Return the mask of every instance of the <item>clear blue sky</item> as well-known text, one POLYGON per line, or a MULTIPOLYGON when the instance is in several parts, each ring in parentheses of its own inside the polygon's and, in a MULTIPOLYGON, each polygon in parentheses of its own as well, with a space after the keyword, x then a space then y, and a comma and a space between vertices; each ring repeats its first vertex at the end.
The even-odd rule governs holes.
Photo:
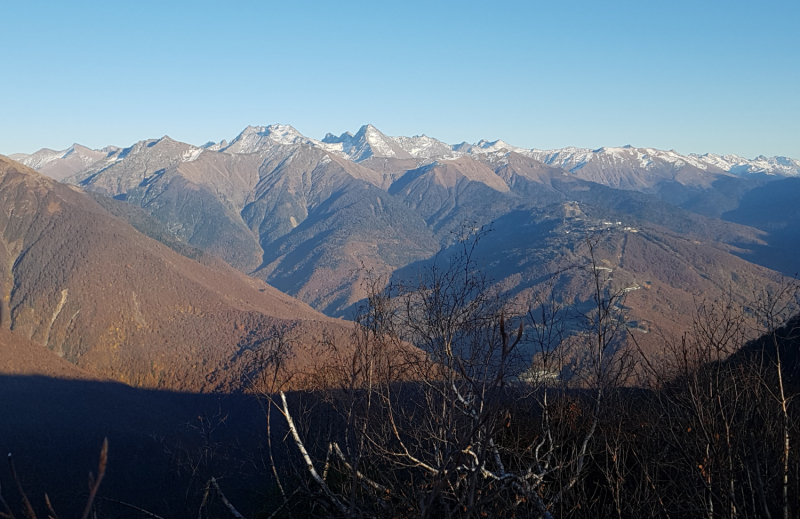
POLYGON ((43 147, 62 149, 74 142, 97 148, 108 144, 123 145, 163 135, 196 144, 233 137, 249 124, 289 123, 311 138, 355 129, 368 122, 390 135, 427 134, 451 143, 500 138, 521 147, 554 148, 572 145, 592 148, 625 144, 699 152, 800 156, 800 1, 625 1, 363 2, 300 1, 178 2, 171 1, 99 2, 6 1, 0 8, 0 153, 31 152, 43 147))

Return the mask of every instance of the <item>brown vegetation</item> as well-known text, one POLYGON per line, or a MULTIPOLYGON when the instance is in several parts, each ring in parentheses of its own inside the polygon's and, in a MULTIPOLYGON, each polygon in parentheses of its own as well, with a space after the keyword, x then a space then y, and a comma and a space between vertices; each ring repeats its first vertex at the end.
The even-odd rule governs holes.
MULTIPOLYGON (((344 326, 258 280, 243 275, 210 255, 194 261, 147 237, 109 213, 80 190, 56 182, 0 156, 0 281, 2 293, 1 326, 37 343, 88 372, 134 385, 198 391, 242 389, 247 366, 243 352, 259 338, 254 335, 274 324, 294 327, 307 345, 317 343, 326 329, 344 330, 344 326)), ((318 360, 298 350, 297 363, 318 360)))

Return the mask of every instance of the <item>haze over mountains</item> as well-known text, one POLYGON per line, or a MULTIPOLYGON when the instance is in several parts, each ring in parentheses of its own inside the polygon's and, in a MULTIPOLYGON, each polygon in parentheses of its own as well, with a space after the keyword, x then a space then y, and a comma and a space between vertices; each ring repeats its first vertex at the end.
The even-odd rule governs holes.
MULTIPOLYGON (((756 290, 800 270, 799 217, 792 196, 800 179, 800 161, 783 157, 744 159, 736 156, 694 155, 630 146, 592 149, 527 150, 499 141, 450 145, 427 136, 389 137, 371 125, 320 140, 305 137, 289 125, 250 126, 232 140, 196 146, 165 137, 140 141, 128 147, 91 150, 77 144, 64 151, 44 150, 12 158, 64 184, 58 184, 4 158, 2 191, 7 208, 4 239, 6 294, 2 323, 84 369, 133 384, 205 390, 233 387, 246 368, 238 355, 254 332, 280 322, 319 334, 327 320, 303 303, 331 317, 348 316, 365 295, 364 280, 374 277, 413 278, 415 270, 457 250, 459 237, 485 226, 493 228, 479 249, 484 270, 521 304, 546 285, 550 273, 586 264, 588 235, 596 240, 595 254, 614 284, 627 290, 631 326, 644 334, 657 327, 677 331, 689 324, 696 300, 729 296, 745 302, 756 290)), ((564 275, 561 298, 579 303, 588 299, 586 270, 574 269, 564 275)))

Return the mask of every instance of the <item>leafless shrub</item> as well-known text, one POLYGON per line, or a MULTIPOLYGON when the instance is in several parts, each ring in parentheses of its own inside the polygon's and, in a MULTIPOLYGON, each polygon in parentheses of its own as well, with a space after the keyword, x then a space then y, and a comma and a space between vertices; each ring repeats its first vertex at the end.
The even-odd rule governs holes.
POLYGON ((349 345, 328 344, 337 360, 327 371, 318 398, 332 410, 335 418, 323 440, 318 435, 311 445, 283 392, 273 386, 261 395, 285 417, 292 443, 306 473, 305 494, 321 503, 318 511, 348 517, 480 517, 510 514, 545 517, 574 509, 583 490, 581 483, 596 449, 595 439, 607 398, 626 376, 627 361, 620 338, 625 324, 623 309, 624 290, 614 288, 597 266, 593 241, 588 242, 590 257, 584 268, 592 285, 591 308, 568 309, 551 294, 543 295, 526 314, 515 310, 475 263, 475 237, 463 241, 461 254, 432 262, 412 283, 374 284, 358 318, 349 345))
MULTIPOLYGON (((101 448, 96 478, 90 471, 88 478, 88 496, 81 519, 88 519, 93 510, 93 508, 99 487, 105 475, 108 458, 108 440, 106 437, 101 448)), ((18 477, 13 459, 10 452, 7 457, 11 474, 22 502, 24 515, 28 519, 38 519, 33 506, 28 498, 18 477)), ((0 512, 0 517, 11 519, 15 519, 15 515, 5 500, 2 495, 2 489, 0 486, 0 505, 5 510, 0 512)), ((48 512, 48 519, 59 519, 47 494, 45 494, 44 499, 48 512)))

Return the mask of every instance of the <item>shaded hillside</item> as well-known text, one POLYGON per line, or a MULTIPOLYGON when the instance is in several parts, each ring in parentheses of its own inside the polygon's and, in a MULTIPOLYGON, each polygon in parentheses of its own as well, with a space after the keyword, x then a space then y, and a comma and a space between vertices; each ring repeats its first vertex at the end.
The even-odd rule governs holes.
POLYGON ((791 276, 796 276, 800 271, 800 207, 800 178, 788 178, 764 184, 743 195, 737 208, 723 214, 722 219, 758 228, 767 233, 765 240, 769 246, 755 247, 751 254, 742 255, 744 259, 762 264, 791 276))
MULTIPOLYGON (((39 517, 47 516, 44 497, 46 491, 60 517, 80 517, 85 501, 87 472, 97 470, 98 456, 104 437, 109 439, 108 465, 96 505, 99 517, 131 517, 132 510, 105 500, 119 500, 139 506, 163 517, 178 518, 196 517, 207 477, 216 476, 229 498, 248 516, 254 516, 263 501, 263 492, 269 488, 269 476, 252 463, 262 455, 260 444, 264 429, 264 415, 254 399, 246 395, 193 394, 141 389, 111 382, 0 374, 0 451, 13 454, 17 472, 27 494, 39 517)), ((4 462, 0 468, 3 496, 18 517, 23 516, 20 499, 13 484, 8 465, 4 462)), ((226 513, 215 501, 211 513, 226 513)))
POLYGON ((419 259, 429 257, 438 249, 438 245, 422 219, 384 191, 369 185, 362 185, 342 190, 309 212, 308 216, 292 232, 276 240, 265 255, 264 266, 253 274, 265 277, 269 283, 331 315, 341 315, 346 308, 367 295, 361 283, 368 269, 379 275, 387 275, 397 268, 419 259))
POLYGON ((736 209, 741 202, 742 197, 752 190, 769 182, 776 180, 775 177, 723 177, 713 183, 711 189, 705 190, 680 203, 681 207, 701 215, 719 218, 726 212, 736 209))
POLYGON ((169 231, 165 224, 143 209, 120 200, 114 199, 101 193, 87 192, 91 197, 106 210, 113 215, 124 220, 141 233, 165 245, 185 257, 203 262, 210 261, 211 257, 205 257, 204 250, 191 246, 169 231))
POLYGON ((466 222, 484 222, 489 221, 503 214, 521 201, 512 195, 506 183, 487 166, 468 157, 453 160, 437 162, 407 172, 390 186, 388 192, 401 199, 408 206, 425 219, 426 223, 440 238, 444 243, 449 244, 452 240, 446 233, 457 229, 466 222))
POLYGON ((87 190, 104 194, 141 207, 163 223, 174 234, 183 241, 223 259, 235 267, 247 272, 259 265, 262 253, 257 237, 253 235, 238 215, 246 192, 254 186, 256 179, 236 176, 240 169, 252 177, 258 165, 247 158, 230 161, 220 165, 212 161, 199 167, 188 166, 185 176, 176 169, 181 164, 192 164, 203 150, 165 137, 157 140, 142 141, 77 174, 65 179, 67 183, 78 185, 87 190))
MULTIPOLYGON (((748 262, 729 252, 732 248, 691 233, 683 235, 625 214, 578 202, 568 202, 544 209, 527 209, 514 211, 494 221, 489 233, 481 239, 475 252, 475 263, 523 310, 534 295, 548 290, 548 283, 556 278, 555 293, 558 300, 584 310, 592 295, 593 275, 587 238, 593 242, 596 263, 606 287, 610 290, 623 290, 627 292, 624 304, 632 327, 642 333, 642 342, 656 344, 660 339, 654 332, 679 333, 691 325, 697 302, 705 300, 723 300, 730 295, 737 304, 749 301, 757 290, 782 279, 779 274, 748 262)), ((416 271, 430 262, 418 262, 396 272, 395 280, 414 279, 416 271)), ((457 244, 442 253, 439 261, 460 254, 462 246, 457 244)))
MULTIPOLYGON (((800 390, 800 315, 795 315, 782 326, 772 333, 768 333, 746 344, 729 359, 731 363, 747 362, 755 359, 760 362, 764 360, 768 361, 771 369, 777 364, 777 353, 779 353, 783 369, 782 373, 785 378, 789 394, 797 394, 800 390)), ((796 300, 793 306, 795 310, 800 301, 796 300)))
POLYGON ((677 233, 721 244, 735 244, 740 247, 749 244, 763 244, 763 233, 753 228, 708 217, 689 211, 663 201, 656 196, 638 192, 613 189, 599 184, 555 176, 552 181, 553 188, 567 199, 606 209, 611 216, 632 218, 660 226, 677 233))
POLYGON ((201 150, 197 153, 170 140, 144 141, 130 148, 124 158, 104 169, 90 169, 66 181, 142 207, 182 241, 229 262, 233 266, 264 280, 332 315, 363 296, 356 271, 365 265, 385 274, 411 261, 430 256, 438 247, 421 218, 378 187, 387 183, 387 176, 302 143, 287 142, 288 127, 281 130, 252 127, 247 129, 222 152, 201 150))
MULTIPOLYGON (((0 274, 3 286, 2 326, 47 347, 61 357, 90 372, 135 385, 191 390, 234 389, 241 386, 243 370, 251 369, 241 351, 254 343, 253 330, 268 330, 272 323, 289 326, 310 343, 329 326, 341 328, 308 306, 255 279, 247 277, 219 261, 198 263, 143 235, 121 219, 116 218, 79 190, 56 182, 0 156, 0 199, 5 210, 0 216, 0 274)), ((310 361, 298 350, 297 364, 310 361)))
MULTIPOLYGON (((224 177, 198 173, 209 169, 208 164, 218 164, 221 171, 234 179, 247 175, 229 166, 250 157, 259 167, 248 170, 252 185, 241 183, 221 200, 241 200, 241 205, 234 207, 264 252, 258 265, 247 272, 331 315, 339 315, 343 308, 364 295, 357 271, 365 266, 385 274, 411 261, 426 257, 436 249, 436 244, 419 216, 391 198, 380 186, 387 182, 384 175, 304 144, 288 145, 268 141, 263 145, 239 155, 220 153, 204 153, 196 161, 180 164, 175 173, 190 179, 194 173, 219 194, 227 183, 224 177)), ((220 257, 229 258, 231 248, 222 243, 220 257)), ((223 234, 210 232, 220 242, 223 234)), ((207 227, 216 220, 209 216, 207 227)))

